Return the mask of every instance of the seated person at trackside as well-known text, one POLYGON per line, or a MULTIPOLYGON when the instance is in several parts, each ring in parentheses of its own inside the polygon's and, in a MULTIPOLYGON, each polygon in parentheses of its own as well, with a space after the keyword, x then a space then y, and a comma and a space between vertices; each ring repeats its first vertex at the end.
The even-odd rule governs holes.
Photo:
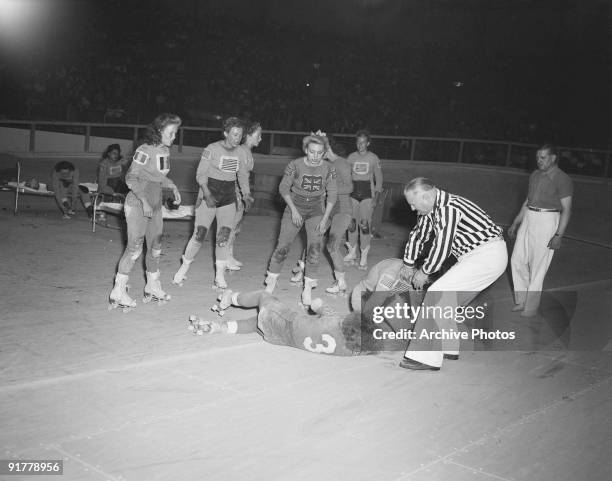
POLYGON ((65 161, 61 161, 56 164, 51 174, 51 185, 58 205, 63 215, 63 219, 70 219, 75 213, 75 209, 77 198, 80 199, 89 217, 93 217, 93 206, 90 199, 89 193, 84 189, 79 188, 79 171, 71 162, 65 161))

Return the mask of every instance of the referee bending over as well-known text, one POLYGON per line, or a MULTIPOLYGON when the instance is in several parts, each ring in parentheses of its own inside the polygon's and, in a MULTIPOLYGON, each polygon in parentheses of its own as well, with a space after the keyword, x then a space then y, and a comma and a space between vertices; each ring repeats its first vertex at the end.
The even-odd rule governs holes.
MULTIPOLYGON (((484 289, 493 283, 505 271, 508 259, 506 245, 502 235, 502 231, 482 209, 468 199, 449 193, 438 188, 428 179, 420 177, 410 181, 404 188, 404 195, 411 208, 418 213, 418 222, 409 235, 404 254, 404 264, 400 275, 406 280, 410 280, 416 289, 422 289, 430 276, 439 270, 446 259, 452 254, 457 258, 457 263, 429 287, 423 302, 423 306, 442 306, 444 311, 448 311, 448 305, 454 309, 468 304, 484 289), (424 245, 434 235, 432 247, 421 268, 417 270, 414 265, 424 245)), ((459 338, 447 339, 443 334, 441 342, 421 335, 422 331, 447 333, 456 332, 455 319, 431 314, 441 310, 429 309, 424 317, 422 312, 417 318, 414 328, 415 338, 411 340, 400 367, 417 370, 439 370, 444 359, 459 359, 459 338)))

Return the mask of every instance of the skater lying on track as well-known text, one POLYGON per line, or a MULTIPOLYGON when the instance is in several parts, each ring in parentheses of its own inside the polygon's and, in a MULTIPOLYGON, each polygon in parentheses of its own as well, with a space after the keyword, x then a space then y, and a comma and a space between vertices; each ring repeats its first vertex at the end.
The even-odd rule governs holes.
MULTIPOLYGON (((398 275, 403 263, 402 259, 387 259, 374 266, 368 275, 366 281, 359 284, 351 299, 354 308, 354 312, 343 315, 327 305, 319 297, 313 300, 310 307, 313 314, 300 310, 292 310, 276 297, 262 290, 240 293, 227 290, 219 296, 219 305, 212 307, 221 314, 231 305, 246 308, 258 308, 258 315, 243 320, 218 321, 191 319, 193 324, 190 328, 199 329, 203 332, 241 334, 259 331, 267 342, 296 348, 318 353, 343 356, 363 354, 384 350, 384 346, 372 349, 372 342, 368 342, 367 353, 362 347, 365 336, 371 336, 371 331, 367 328, 371 325, 372 313, 377 304, 388 305, 394 302, 419 304, 423 293, 411 290, 409 285, 399 279, 398 275), (374 290, 385 292, 384 296, 370 296, 374 290), (362 315, 362 294, 365 303, 362 315)), ((410 321, 406 318, 393 323, 392 330, 410 329, 410 321)))

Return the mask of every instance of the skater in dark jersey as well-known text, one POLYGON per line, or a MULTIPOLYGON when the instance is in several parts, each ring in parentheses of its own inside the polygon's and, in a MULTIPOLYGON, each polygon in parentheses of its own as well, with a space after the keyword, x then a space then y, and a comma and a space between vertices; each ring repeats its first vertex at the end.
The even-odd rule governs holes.
MULTIPOLYGON (((411 303, 419 303, 422 295, 414 291, 410 291, 408 285, 398 278, 403 263, 402 259, 387 259, 374 266, 365 280, 359 284, 351 299, 355 311, 344 315, 324 304, 320 298, 315 298, 310 306, 312 313, 301 310, 292 310, 276 297, 262 290, 240 293, 227 290, 219 296, 218 310, 223 311, 232 305, 245 308, 258 308, 258 315, 247 319, 226 321, 199 320, 199 324, 203 331, 210 333, 222 333, 241 334, 259 331, 267 342, 301 349, 316 353, 337 355, 342 356, 365 354, 362 348, 362 341, 372 333, 364 329, 369 323, 363 323, 363 315, 371 319, 371 312, 377 306, 368 304, 368 297, 375 290, 388 293, 381 297, 371 297, 376 305, 383 298, 383 306, 394 302, 411 303), (362 295, 365 300, 362 314, 362 295)), ((392 329, 410 328, 410 322, 407 320, 400 325, 396 323, 392 329)), ((367 347, 373 347, 371 341, 367 347)), ((368 348, 368 353, 374 350, 368 348)))

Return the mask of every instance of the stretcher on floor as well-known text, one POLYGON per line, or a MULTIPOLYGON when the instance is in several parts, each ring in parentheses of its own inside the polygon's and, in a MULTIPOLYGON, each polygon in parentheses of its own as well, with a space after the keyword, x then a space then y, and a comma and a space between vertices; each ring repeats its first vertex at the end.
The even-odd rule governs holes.
MULTIPOLYGON (((16 163, 16 181, 10 181, 1 186, 1 190, 14 192, 14 215, 17 215, 19 207, 19 198, 23 195, 31 195, 45 197, 54 197, 55 195, 54 191, 47 189, 47 184, 40 182, 37 189, 26 186, 26 182, 21 180, 21 166, 19 160, 16 163)), ((83 193, 95 196, 97 192, 97 183, 90 183, 84 182, 79 184, 79 188, 83 193)))
MULTIPOLYGON (((123 196, 116 195, 110 196, 106 194, 96 193, 93 200, 94 211, 92 221, 92 232, 95 232, 97 221, 101 212, 110 214, 123 216, 124 211, 123 196)), ((164 220, 191 220, 195 215, 195 205, 181 205, 176 209, 167 209, 166 206, 162 206, 162 215, 164 220)))

